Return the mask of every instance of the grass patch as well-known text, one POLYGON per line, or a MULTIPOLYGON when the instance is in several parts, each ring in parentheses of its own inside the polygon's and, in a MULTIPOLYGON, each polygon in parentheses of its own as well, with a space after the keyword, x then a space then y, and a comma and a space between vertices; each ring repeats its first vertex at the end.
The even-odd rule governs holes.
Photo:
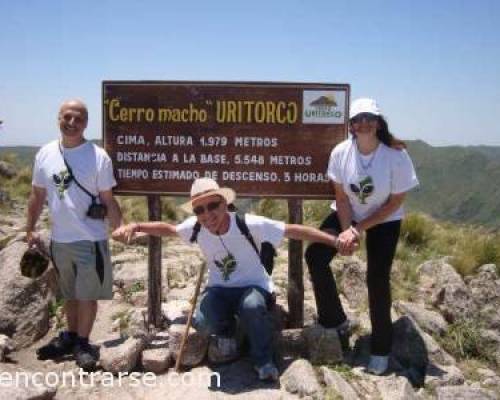
POLYGON ((338 373, 344 378, 349 381, 355 380, 356 377, 352 371, 352 369, 349 365, 342 363, 343 364, 328 365, 327 367, 332 370, 338 373))
MULTIPOLYGON (((122 212, 124 220, 128 222, 133 222, 148 221, 148 213, 147 198, 144 196, 116 196, 122 212)), ((162 220, 169 221, 176 221, 178 216, 177 214, 175 201, 171 198, 165 197, 161 197, 161 210, 162 220)))
POLYGON ((327 400, 341 400, 345 398, 340 394, 338 393, 334 387, 330 386, 328 388, 327 386, 324 392, 324 399, 327 400))
POLYGON ((400 239, 408 246, 414 248, 422 248, 427 245, 432 238, 433 229, 434 223, 422 214, 414 213, 408 213, 403 220, 401 227, 400 239))
POLYGON ((144 282, 140 281, 135 281, 130 287, 126 288, 119 288, 120 293, 122 296, 125 302, 130 303, 128 304, 133 304, 132 299, 132 297, 134 293, 141 292, 145 290, 145 286, 144 282))
POLYGON ((459 362, 458 366, 463 373, 466 380, 468 380, 476 382, 481 381, 482 377, 478 372, 479 369, 484 368, 489 368, 488 365, 476 359, 470 359, 459 362))
POLYGON ((260 215, 277 220, 288 221, 288 211, 287 200, 263 199, 257 203, 255 214, 260 215))
POLYGON ((500 275, 500 235, 488 234, 478 234, 475 232, 467 232, 460 240, 455 253, 452 256, 451 262, 457 271, 463 276, 469 275, 475 272, 477 268, 485 264, 496 264, 497 271, 500 275))
POLYGON ((128 330, 130 323, 131 319, 131 315, 129 311, 121 311, 114 313, 111 317, 111 318, 113 322, 118 320, 118 328, 121 336, 124 336, 128 330))
MULTIPOLYGON (((22 166, 15 158, 3 157, 2 160, 7 162, 13 166, 17 172, 15 176, 11 178, 7 178, 3 176, 0 176, 0 189, 6 194, 8 199, 15 200, 26 201, 31 191, 32 169, 31 167, 22 166)), ((12 207, 11 206, 8 200, 4 203, 0 201, 0 208, 4 209, 12 207)))
POLYGON ((51 318, 55 317, 58 311, 64 304, 64 300, 62 299, 56 299, 55 301, 49 302, 48 307, 49 314, 49 318, 51 318))
POLYGON ((494 355, 494 350, 490 344, 480 336, 480 330, 482 326, 480 321, 470 320, 462 320, 451 324, 443 337, 437 339, 444 349, 460 361, 473 359, 489 363, 494 363, 493 353, 494 355))
POLYGON ((56 299, 56 300, 49 302, 48 306, 49 318, 54 320, 55 328, 56 330, 60 330, 64 328, 66 323, 64 309, 63 310, 64 303, 64 299, 56 299))

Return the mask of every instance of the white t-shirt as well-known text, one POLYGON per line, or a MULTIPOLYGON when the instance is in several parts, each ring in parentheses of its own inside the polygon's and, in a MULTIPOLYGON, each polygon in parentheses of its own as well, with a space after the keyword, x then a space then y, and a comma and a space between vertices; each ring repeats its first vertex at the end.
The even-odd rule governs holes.
MULTIPOLYGON (((68 172, 59 148, 59 141, 55 140, 42 147, 36 155, 33 172, 32 185, 46 189, 48 205, 51 219, 51 236, 54 241, 67 243, 82 240, 98 241, 108 239, 108 227, 107 220, 99 220, 88 218, 86 214, 91 201, 90 196, 77 186, 74 181, 67 182, 68 172)), ((92 194, 97 196, 99 192, 110 190, 116 183, 113 172, 111 159, 103 149, 88 141, 74 148, 61 148, 67 161, 79 183, 92 194)))
MULTIPOLYGON (((384 204, 390 195, 406 192, 415 187, 419 184, 411 159, 405 150, 393 149, 381 143, 370 155, 363 155, 359 152, 354 138, 349 138, 335 147, 331 153, 327 173, 330 179, 337 184, 342 184, 344 191, 348 197, 351 205, 354 221, 359 222, 370 216, 384 204)), ((401 219, 404 214, 403 205, 383 221, 386 222, 401 219)), ((334 201, 332 208, 337 209, 334 201)))
MULTIPOLYGON (((202 226, 197 237, 197 243, 200 247, 206 259, 208 267, 208 279, 207 286, 212 287, 216 286, 223 287, 244 287, 253 285, 258 286, 269 292, 273 292, 273 283, 261 262, 255 250, 247 239, 241 232, 236 223, 235 213, 230 213, 230 226, 228 232, 220 236, 212 234, 202 226)), ((285 226, 283 222, 272 220, 264 217, 246 214, 245 221, 259 250, 262 242, 270 242, 273 246, 278 247, 284 236, 285 226)), ((186 243, 191 244, 190 239, 197 219, 194 215, 175 227, 179 235, 186 243)))

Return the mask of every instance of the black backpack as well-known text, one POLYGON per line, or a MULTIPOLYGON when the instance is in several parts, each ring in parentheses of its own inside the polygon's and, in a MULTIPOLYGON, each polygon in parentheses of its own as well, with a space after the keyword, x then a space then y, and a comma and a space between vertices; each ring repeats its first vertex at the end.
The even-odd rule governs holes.
MULTIPOLYGON (((262 242, 260 253, 245 221, 245 215, 241 215, 237 213, 235 215, 237 225, 242 235, 244 235, 255 251, 259 257, 263 266, 266 270, 269 275, 271 275, 274 267, 274 258, 276 255, 276 251, 273 245, 269 242, 262 242)), ((198 222, 196 222, 193 228, 193 231, 190 240, 191 244, 197 242, 198 235, 202 225, 198 222)))

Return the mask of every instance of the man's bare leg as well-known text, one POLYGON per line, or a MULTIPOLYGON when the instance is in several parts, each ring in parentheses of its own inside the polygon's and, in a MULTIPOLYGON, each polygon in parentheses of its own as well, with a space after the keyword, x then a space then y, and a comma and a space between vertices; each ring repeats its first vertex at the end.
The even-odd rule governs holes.
POLYGON ((91 332, 96 318, 97 311, 98 305, 96 300, 79 300, 78 303, 78 319, 77 332, 79 337, 84 338, 89 338, 91 332))
POLYGON ((64 304, 64 312, 65 310, 68 331, 71 332, 77 333, 78 329, 78 301, 76 300, 66 300, 64 304))

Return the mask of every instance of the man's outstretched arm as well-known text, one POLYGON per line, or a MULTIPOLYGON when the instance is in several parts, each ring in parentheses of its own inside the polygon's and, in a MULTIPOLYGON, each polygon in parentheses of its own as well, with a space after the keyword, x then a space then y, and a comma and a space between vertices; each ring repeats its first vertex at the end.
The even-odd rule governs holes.
POLYGON ((335 236, 319 230, 315 228, 302 225, 294 224, 286 224, 284 236, 291 239, 322 243, 333 247, 337 247, 337 237, 335 236))
POLYGON ((132 223, 124 225, 117 229, 112 233, 112 239, 124 242, 129 243, 137 236, 141 233, 148 234, 155 236, 172 236, 177 235, 176 229, 175 225, 163 222, 143 222, 139 223, 132 223))

